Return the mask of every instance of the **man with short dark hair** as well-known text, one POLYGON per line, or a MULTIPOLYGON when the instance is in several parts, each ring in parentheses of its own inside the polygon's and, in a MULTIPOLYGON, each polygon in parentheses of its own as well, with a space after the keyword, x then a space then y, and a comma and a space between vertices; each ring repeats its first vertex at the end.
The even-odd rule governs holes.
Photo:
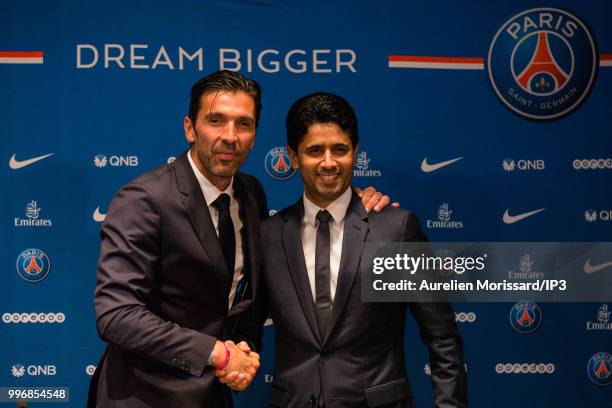
MULTIPOLYGON (((104 407, 232 407, 229 390, 214 377, 214 370, 224 368, 236 373, 232 387, 240 391, 250 384, 259 366, 259 356, 252 348, 254 339, 246 332, 237 329, 258 290, 260 257, 260 219, 268 214, 266 199, 262 186, 253 176, 238 172, 253 145, 261 109, 261 93, 258 83, 231 71, 220 71, 203 78, 193 85, 188 116, 184 118, 184 131, 191 148, 173 162, 136 178, 121 189, 113 199, 101 230, 101 246, 94 301, 99 335, 109 343, 91 381, 88 405, 104 407)), ((381 196, 370 191, 365 197, 369 205, 380 200, 381 196)), ((388 199, 385 195, 379 205, 385 205, 388 199)))
POLYGON ((101 247, 94 301, 99 335, 109 343, 92 381, 89 404, 104 407, 231 407, 231 399, 227 387, 222 387, 213 374, 214 367, 231 367, 240 373, 241 384, 245 386, 251 381, 259 365, 259 356, 244 343, 236 345, 243 337, 234 328, 256 292, 260 219, 268 214, 263 187, 254 177, 238 172, 254 142, 261 102, 260 85, 233 72, 222 71, 203 78, 193 85, 188 116, 184 120, 185 136, 191 148, 172 163, 138 177, 120 190, 112 201, 101 231, 101 247))
MULTIPOLYGON (((461 338, 457 329, 453 311, 448 303, 365 303, 361 301, 361 279, 358 271, 363 243, 426 241, 415 214, 389 206, 379 213, 368 214, 350 187, 359 138, 356 114, 347 101, 334 94, 316 93, 301 98, 290 107, 286 121, 288 150, 293 167, 299 169, 304 185, 304 194, 297 202, 261 223, 264 252, 261 287, 258 296, 259 319, 261 324, 270 310, 275 327, 275 369, 270 400, 271 407, 372 407, 405 408, 413 406, 413 399, 404 365, 404 326, 408 307, 418 323, 421 337, 429 350, 435 405, 439 407, 467 407, 467 389, 461 338)), ((217 372, 223 382, 232 385, 233 375, 226 369, 217 372)))

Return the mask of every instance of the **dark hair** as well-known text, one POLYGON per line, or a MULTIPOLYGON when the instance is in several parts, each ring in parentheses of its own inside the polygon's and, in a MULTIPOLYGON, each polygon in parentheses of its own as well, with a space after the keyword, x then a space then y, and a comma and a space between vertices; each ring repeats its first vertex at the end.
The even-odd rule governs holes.
POLYGON ((202 78, 193 85, 191 90, 188 115, 195 127, 198 112, 200 108, 200 100, 202 95, 209 92, 217 92, 222 91, 234 93, 237 92, 243 92, 252 97, 255 104, 255 114, 256 126, 259 122, 259 119, 262 106, 261 101, 261 86, 254 80, 248 79, 235 72, 227 70, 221 70, 202 78))
POLYGON ((297 153, 299 144, 307 133, 310 126, 317 123, 336 123, 343 131, 347 132, 353 146, 353 148, 357 146, 359 139, 357 119, 354 111, 350 104, 342 97, 330 93, 318 92, 303 97, 294 102, 288 112, 286 119, 287 141, 288 146, 297 153))

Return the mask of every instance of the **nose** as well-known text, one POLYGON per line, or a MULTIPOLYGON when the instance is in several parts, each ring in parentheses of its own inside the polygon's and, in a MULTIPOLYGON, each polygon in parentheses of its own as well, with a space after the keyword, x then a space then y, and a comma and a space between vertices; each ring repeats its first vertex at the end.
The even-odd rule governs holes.
POLYGON ((326 149, 324 155, 321 165, 325 168, 330 168, 335 167, 336 163, 333 157, 333 155, 330 149, 326 149))
POLYGON ((236 124, 232 121, 231 120, 223 130, 221 137, 224 142, 228 144, 235 144, 239 139, 238 128, 237 130, 236 124))

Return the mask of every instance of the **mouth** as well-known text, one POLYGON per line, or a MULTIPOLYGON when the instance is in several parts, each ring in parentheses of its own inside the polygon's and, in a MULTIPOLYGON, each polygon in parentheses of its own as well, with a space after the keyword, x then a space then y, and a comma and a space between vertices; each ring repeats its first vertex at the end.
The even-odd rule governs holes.
POLYGON ((221 151, 217 153, 217 156, 220 160, 225 161, 230 161, 234 160, 237 156, 237 153, 233 151, 221 151))
POLYGON ((324 185, 331 186, 336 185, 340 178, 340 174, 336 173, 334 174, 317 174, 317 177, 320 182, 324 185))

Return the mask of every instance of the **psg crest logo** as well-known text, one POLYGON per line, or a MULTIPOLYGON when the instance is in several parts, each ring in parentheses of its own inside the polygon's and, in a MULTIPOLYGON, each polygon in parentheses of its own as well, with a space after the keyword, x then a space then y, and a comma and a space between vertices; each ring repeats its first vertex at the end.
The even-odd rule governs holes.
POLYGON ((588 376, 595 384, 600 385, 609 385, 612 381, 612 357, 609 353, 603 352, 599 352, 592 356, 589 360, 587 367, 588 376))
POLYGON ((506 106, 519 115, 537 120, 547 120, 559 118, 575 110, 589 93, 594 81, 598 64, 598 55, 593 37, 584 23, 571 13, 556 8, 537 8, 522 12, 512 17, 503 24, 494 37, 488 53, 487 66, 490 81, 497 95, 506 106))
POLYGON ((542 314, 541 310, 537 304, 532 302, 519 302, 513 306, 510 312, 510 322, 513 329, 520 333, 530 333, 536 330, 540 326, 542 319, 542 314))
POLYGON ((287 179, 294 174, 295 170, 291 165, 291 161, 285 147, 277 147, 270 150, 265 157, 265 168, 267 173, 272 177, 278 179, 287 179))
POLYGON ((17 271, 22 278, 27 281, 32 283, 36 283, 46 278, 50 270, 50 261, 46 253, 37 249, 26 249, 18 256, 16 264, 17 271))

